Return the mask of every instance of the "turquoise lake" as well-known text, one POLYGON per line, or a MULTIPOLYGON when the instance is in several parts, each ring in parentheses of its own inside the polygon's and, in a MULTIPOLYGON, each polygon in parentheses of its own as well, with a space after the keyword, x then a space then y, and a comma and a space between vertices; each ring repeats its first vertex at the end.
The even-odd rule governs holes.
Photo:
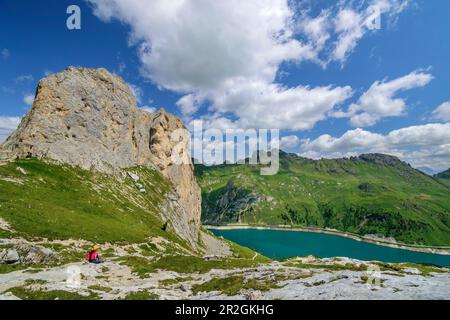
POLYGON ((431 264, 439 266, 450 266, 450 255, 443 255, 424 253, 386 247, 333 235, 318 233, 290 231, 266 230, 243 229, 225 230, 215 230, 211 230, 216 236, 222 236, 243 246, 248 247, 270 258, 276 259, 280 259, 298 256, 303 256, 312 255, 323 258, 334 257, 347 257, 362 260, 374 260, 388 262, 411 262, 416 263, 431 264))

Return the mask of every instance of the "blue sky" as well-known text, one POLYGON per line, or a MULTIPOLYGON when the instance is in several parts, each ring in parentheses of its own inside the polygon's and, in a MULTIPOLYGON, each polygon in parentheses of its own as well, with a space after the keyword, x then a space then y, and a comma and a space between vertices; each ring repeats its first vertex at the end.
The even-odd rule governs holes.
POLYGON ((208 127, 229 128, 281 128, 283 149, 316 158, 346 156, 366 152, 384 152, 394 154, 418 167, 428 167, 438 171, 450 167, 450 139, 448 135, 450 123, 450 73, 450 2, 437 0, 306 1, 246 1, 244 5, 236 1, 173 1, 172 6, 163 1, 111 0, 68 1, 62 0, 0 0, 0 138, 4 139, 17 122, 29 109, 38 80, 49 73, 58 72, 69 66, 103 67, 123 77, 137 92, 139 107, 156 108, 162 107, 182 117, 188 125, 197 120, 204 120, 208 127), (66 7, 75 3, 81 7, 82 30, 67 30, 66 25, 66 7), (371 30, 362 24, 371 5, 381 7, 381 29, 371 30), (272 12, 258 17, 258 12, 272 12))

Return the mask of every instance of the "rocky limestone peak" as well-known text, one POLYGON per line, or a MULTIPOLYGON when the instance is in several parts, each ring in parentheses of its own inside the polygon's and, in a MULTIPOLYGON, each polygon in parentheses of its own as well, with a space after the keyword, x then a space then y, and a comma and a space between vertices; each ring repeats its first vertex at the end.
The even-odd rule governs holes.
MULTIPOLYGON (((201 201, 201 193, 194 177, 192 163, 182 165, 172 164, 171 155, 175 145, 170 136, 175 130, 185 128, 183 122, 178 118, 162 110, 152 113, 137 108, 134 95, 123 79, 110 73, 104 68, 94 69, 69 67, 62 72, 48 76, 39 82, 34 102, 31 110, 22 120, 18 128, 0 147, 1 157, 18 158, 30 156, 78 166, 84 169, 107 172, 139 165, 157 168, 172 181, 177 198, 177 208, 185 211, 187 224, 186 228, 196 230, 200 225, 201 201)), ((188 153, 187 146, 182 152, 188 153)))

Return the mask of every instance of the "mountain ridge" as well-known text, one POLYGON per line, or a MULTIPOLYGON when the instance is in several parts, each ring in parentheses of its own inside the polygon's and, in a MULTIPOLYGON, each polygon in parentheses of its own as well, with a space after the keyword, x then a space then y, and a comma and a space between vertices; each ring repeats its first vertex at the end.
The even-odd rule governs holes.
POLYGON ((442 179, 450 179, 450 169, 446 170, 442 172, 435 175, 435 177, 442 179))
POLYGON ((332 228, 364 235, 373 234, 383 237, 392 237, 403 243, 433 245, 450 245, 450 205, 450 187, 444 184, 438 179, 429 176, 413 168, 407 163, 394 156, 379 154, 364 154, 357 157, 313 160, 296 155, 280 152, 280 169, 277 175, 270 177, 263 177, 258 174, 257 166, 247 165, 233 165, 210 167, 196 165, 196 174, 202 190, 203 204, 202 219, 204 223, 236 223, 305 226, 332 228))

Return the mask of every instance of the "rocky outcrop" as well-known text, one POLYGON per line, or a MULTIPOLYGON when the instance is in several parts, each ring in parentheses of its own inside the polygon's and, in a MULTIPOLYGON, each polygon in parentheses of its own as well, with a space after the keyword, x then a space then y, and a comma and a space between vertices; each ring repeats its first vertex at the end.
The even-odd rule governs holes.
POLYGON ((30 156, 78 166, 84 169, 108 172, 139 165, 157 168, 172 182, 176 199, 172 199, 181 210, 188 225, 184 225, 185 230, 190 230, 192 240, 196 238, 200 224, 201 194, 193 174, 193 167, 188 154, 187 144, 181 144, 175 139, 171 139, 172 133, 185 129, 181 120, 163 110, 154 113, 150 113, 137 108, 134 95, 123 80, 104 69, 69 68, 62 72, 48 76, 39 82, 34 103, 31 110, 23 119, 18 128, 5 142, 0 148, 0 153, 3 158, 21 158, 30 156), (183 164, 174 163, 172 156, 173 150, 184 155, 188 161, 183 164))
MULTIPOLYGON (((265 263, 258 266, 227 268, 228 263, 224 263, 222 268, 216 268, 199 273, 186 271, 181 273, 164 270, 143 275, 134 271, 120 259, 108 259, 100 265, 93 265, 82 262, 78 262, 42 269, 28 269, 34 272, 21 271, 0 274, 0 300, 8 299, 25 298, 23 293, 33 291, 34 300, 40 296, 49 297, 48 292, 58 293, 73 293, 87 297, 95 293, 101 300, 119 300, 131 293, 139 292, 144 296, 150 293, 153 298, 159 297, 160 300, 241 300, 245 299, 270 300, 278 299, 289 300, 394 300, 415 299, 448 300, 450 296, 450 274, 448 268, 403 264, 391 264, 373 261, 362 261, 346 258, 327 258, 321 259, 309 256, 265 263), (212 285, 212 281, 219 284, 212 285), (198 291, 199 286, 204 287, 198 291)), ((114 247, 119 257, 127 257, 130 253, 122 248, 114 247)), ((220 261, 219 257, 210 256, 204 260, 220 261)), ((134 257, 144 258, 136 253, 130 257, 134 257)))
POLYGON ((401 166, 410 168, 409 164, 400 160, 400 159, 394 156, 384 154, 374 153, 372 154, 362 154, 356 159, 372 163, 378 165, 382 165, 394 167, 401 167, 401 166))
POLYGON ((59 255, 51 249, 36 245, 24 242, 13 245, 11 248, 0 249, 0 264, 12 264, 19 263, 24 265, 43 264, 54 262, 59 260, 59 255))
POLYGON ((241 216, 252 211, 254 205, 260 201, 260 197, 251 191, 237 185, 231 180, 222 188, 217 190, 216 197, 213 201, 205 198, 202 204, 203 212, 203 218, 205 223, 210 224, 225 223, 223 222, 232 223, 241 222, 241 216))

